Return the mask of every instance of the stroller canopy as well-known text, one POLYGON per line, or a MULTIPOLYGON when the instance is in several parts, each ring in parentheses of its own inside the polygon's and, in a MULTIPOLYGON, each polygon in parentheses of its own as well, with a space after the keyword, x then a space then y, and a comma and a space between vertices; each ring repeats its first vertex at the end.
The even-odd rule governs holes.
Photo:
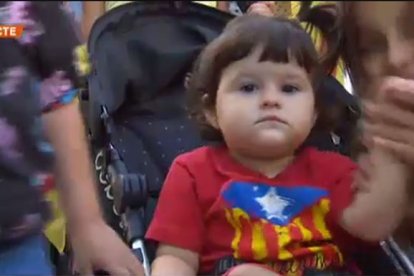
POLYGON ((189 2, 153 2, 135 2, 127 4, 110 11, 97 21, 92 29, 88 45, 93 70, 89 80, 90 119, 89 123, 93 135, 96 129, 100 111, 99 105, 104 105, 112 115, 127 99, 129 105, 146 105, 150 108, 160 104, 159 99, 162 95, 174 102, 177 87, 183 85, 185 73, 191 70, 192 63, 203 47, 220 34, 225 25, 232 17, 231 15, 203 5, 189 2))

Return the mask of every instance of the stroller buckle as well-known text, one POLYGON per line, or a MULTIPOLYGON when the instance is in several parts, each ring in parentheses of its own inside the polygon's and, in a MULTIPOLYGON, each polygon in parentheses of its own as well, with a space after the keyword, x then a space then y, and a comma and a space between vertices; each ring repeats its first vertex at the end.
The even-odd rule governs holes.
POLYGON ((104 126, 105 131, 109 138, 111 136, 114 124, 112 119, 110 115, 109 114, 107 107, 103 105, 104 106, 101 106, 102 111, 100 117, 104 126))

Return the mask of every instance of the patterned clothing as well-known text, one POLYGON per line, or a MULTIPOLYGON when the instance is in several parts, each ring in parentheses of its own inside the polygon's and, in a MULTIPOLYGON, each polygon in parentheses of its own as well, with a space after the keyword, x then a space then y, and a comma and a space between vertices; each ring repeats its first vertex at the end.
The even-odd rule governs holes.
POLYGON ((44 137, 40 117, 42 113, 50 111, 62 105, 70 103, 75 97, 77 93, 74 88, 77 75, 72 62, 74 48, 79 45, 80 37, 75 31, 74 23, 59 2, 4 1, 0 3, 0 25, 15 25, 19 24, 24 26, 23 35, 18 39, 0 39, 0 131, 2 139, 0 141, 0 246, 20 239, 32 232, 40 231, 45 221, 49 218, 47 205, 43 198, 41 183, 36 177, 39 173, 50 173, 54 158, 53 149, 44 137))
POLYGON ((348 234, 340 227, 338 222, 343 210, 351 203, 353 196, 351 185, 356 165, 349 159, 336 153, 322 152, 312 148, 305 148, 286 169, 274 178, 268 178, 239 164, 232 159, 226 147, 203 147, 179 156, 173 163, 165 181, 153 219, 146 235, 148 239, 197 252, 200 256, 200 273, 210 273, 220 259, 229 256, 247 262, 264 264, 281 275, 306 275, 307 271, 345 270, 356 276, 355 265, 350 257, 356 250, 369 249, 368 245, 348 234))

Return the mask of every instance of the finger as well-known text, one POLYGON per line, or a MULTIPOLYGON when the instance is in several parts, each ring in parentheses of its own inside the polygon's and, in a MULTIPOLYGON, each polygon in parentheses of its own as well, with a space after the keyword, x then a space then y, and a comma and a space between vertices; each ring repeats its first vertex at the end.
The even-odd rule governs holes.
POLYGON ((414 107, 414 80, 405 79, 397 77, 387 77, 382 84, 380 89, 380 93, 383 99, 388 100, 395 101, 408 106, 414 107))
POLYGON ((80 264, 77 269, 80 274, 80 275, 85 276, 92 276, 94 275, 93 270, 91 265, 84 264, 80 264))
POLYGON ((385 78, 384 79, 380 86, 382 90, 387 91, 396 89, 400 89, 405 90, 408 88, 413 87, 413 81, 399 77, 395 76, 389 76, 385 78))
POLYGON ((362 144, 363 149, 367 149, 372 148, 373 144, 373 139, 372 141, 373 136, 370 133, 364 132, 361 139, 362 140, 361 146, 362 144))
POLYGON ((143 266, 138 262, 137 264, 131 264, 128 268, 130 275, 139 276, 145 276, 145 274, 143 266))
POLYGON ((373 142, 372 139, 375 133, 375 128, 376 124, 364 118, 365 119, 361 121, 361 130, 360 137, 362 145, 363 146, 367 149, 372 147, 373 146, 373 142))
POLYGON ((407 109, 411 111, 414 111, 414 88, 411 90, 404 90, 394 91, 394 93, 390 93, 388 96, 389 100, 393 102, 402 106, 400 107, 404 107, 407 109))
POLYGON ((143 266, 137 257, 131 253, 127 259, 127 263, 126 266, 131 274, 132 275, 144 276, 144 271, 143 266))
POLYGON ((407 127, 414 127, 414 112, 400 107, 393 103, 388 102, 383 104, 376 104, 368 103, 364 104, 364 113, 368 121, 372 122, 376 122, 381 121, 385 123, 407 127))
POLYGON ((369 101, 364 101, 362 104, 362 114, 365 122, 368 123, 374 123, 377 118, 375 116, 377 108, 377 104, 373 102, 369 101))
POLYGON ((135 276, 138 274, 131 274, 131 273, 125 265, 125 267, 121 267, 116 265, 109 265, 104 268, 105 272, 106 271, 110 274, 108 275, 121 276, 135 276))
POLYGON ((374 140, 375 145, 384 149, 387 150, 393 154, 398 158, 411 166, 414 166, 414 148, 410 145, 405 144, 389 140, 375 137, 374 140))
POLYGON ((414 143, 413 136, 414 138, 414 132, 412 129, 386 124, 369 124, 369 123, 364 126, 365 127, 364 132, 364 136, 366 136, 370 139, 377 137, 383 139, 391 140, 399 143, 410 144, 414 143))
POLYGON ((93 271, 92 266, 88 260, 84 257, 83 256, 79 256, 79 253, 75 253, 74 255, 73 262, 73 270, 83 276, 84 275, 93 275, 93 271))

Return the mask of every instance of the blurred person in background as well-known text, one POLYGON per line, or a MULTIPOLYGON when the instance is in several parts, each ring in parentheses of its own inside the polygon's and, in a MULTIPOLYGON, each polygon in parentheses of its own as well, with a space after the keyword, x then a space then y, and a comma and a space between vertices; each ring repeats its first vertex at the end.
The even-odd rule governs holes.
POLYGON ((105 222, 102 216, 95 189, 95 182, 84 131, 85 130, 76 97, 77 75, 73 65, 73 50, 79 43, 79 35, 75 31, 74 25, 59 2, 8 1, 0 3, 0 25, 24 25, 23 36, 16 39, 0 39, 0 131, 2 138, 0 144, 0 275, 53 275, 42 233, 43 228, 50 217, 50 210, 42 192, 44 181, 38 181, 39 172, 48 174, 55 170, 61 201, 61 205, 67 218, 70 240, 78 270, 82 274, 92 274, 93 270, 103 270, 116 275, 143 275, 142 267, 131 251, 105 222))
MULTIPOLYGON (((329 5, 317 6, 306 6, 307 0, 304 4, 302 20, 313 25, 323 32, 329 43, 325 61, 328 71, 334 66, 339 58, 343 58, 357 96, 361 104, 365 121, 361 125, 363 131, 368 132, 360 134, 364 141, 369 141, 392 153, 409 166, 414 167, 414 52, 412 13, 414 9, 414 5, 409 1, 352 1, 334 2, 329 5), (384 125, 389 122, 393 122, 392 126, 384 125)), ((414 240, 414 205, 408 203, 405 220, 393 236, 400 246, 404 249, 410 250, 413 256, 414 240)), ((408 189, 410 200, 414 195, 414 190, 408 189)), ((414 180, 414 173, 410 181, 414 180)))

